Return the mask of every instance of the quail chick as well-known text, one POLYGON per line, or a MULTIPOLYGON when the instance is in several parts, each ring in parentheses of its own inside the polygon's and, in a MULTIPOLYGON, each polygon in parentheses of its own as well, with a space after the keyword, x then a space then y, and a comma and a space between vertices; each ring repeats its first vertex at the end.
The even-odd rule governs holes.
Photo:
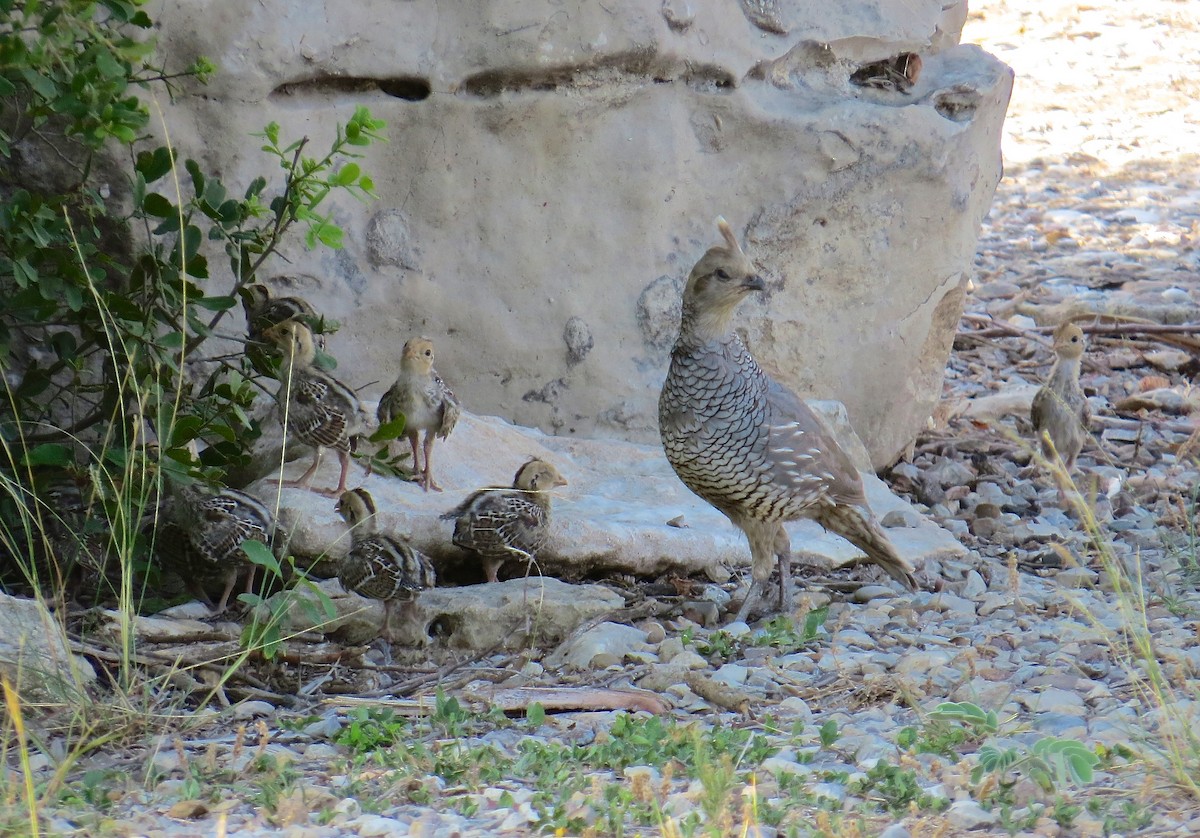
POLYGON ((403 607, 414 602, 418 592, 436 585, 436 574, 429 559, 404 541, 375 531, 376 506, 372 497, 365 489, 359 488, 342 493, 336 508, 351 529, 352 547, 338 569, 338 579, 345 590, 384 602, 384 618, 381 635, 390 641, 393 610, 398 602, 403 607))
POLYGON ((752 586, 736 617, 744 621, 765 585, 777 555, 780 569, 779 608, 791 606, 790 542, 782 523, 806 517, 850 541, 906 588, 916 588, 911 565, 898 554, 867 507, 861 477, 824 422, 793 393, 766 375, 729 324, 736 308, 751 292, 763 290, 764 284, 723 218, 717 224, 726 243, 709 249, 691 271, 683 295, 681 325, 659 401, 660 434, 667 458, 683 484, 724 514, 746 534, 752 553, 752 586))
POLYGON ((522 465, 515 475, 511 488, 489 487, 474 492, 457 507, 440 517, 444 520, 456 520, 453 544, 480 555, 488 582, 498 582, 498 570, 506 560, 520 559, 530 564, 549 536, 551 489, 568 483, 551 463, 535 458, 522 465))
POLYGON ((217 613, 224 611, 239 576, 245 575, 245 591, 252 591, 255 566, 248 558, 242 545, 246 541, 257 541, 267 545, 276 553, 280 553, 287 539, 282 529, 276 526, 272 514, 264 504, 247 493, 227 487, 209 488, 196 483, 177 490, 169 500, 165 526, 160 529, 160 556, 165 566, 178 574, 193 594, 217 613), (219 582, 223 586, 220 600, 214 606, 207 589, 219 582))
POLYGON ((433 368, 434 350, 432 342, 424 336, 408 340, 403 349, 399 377, 378 403, 378 418, 381 425, 401 417, 405 417, 405 433, 412 448, 414 468, 418 476, 418 481, 425 490, 443 491, 433 479, 431 460, 435 437, 446 438, 453 429, 460 415, 460 407, 456 397, 433 368), (419 431, 424 431, 423 453, 423 464, 418 446, 419 431))
POLYGON ((289 436, 315 448, 314 461, 298 481, 285 481, 282 485, 309 487, 314 474, 319 466, 323 449, 330 448, 338 452, 341 470, 337 487, 332 490, 313 490, 331 496, 340 496, 345 491, 351 452, 364 423, 361 406, 355 393, 329 374, 314 366, 315 349, 311 330, 301 320, 291 319, 268 328, 262 334, 280 348, 284 356, 279 375, 284 384, 281 392, 286 393, 286 429, 289 436))
POLYGON ((249 342, 247 354, 256 369, 269 373, 270 367, 266 362, 264 331, 289 319, 301 319, 314 333, 314 346, 322 351, 325 347, 324 335, 320 333, 325 331, 326 322, 306 299, 293 296, 275 297, 268 286, 262 283, 251 283, 237 290, 241 298, 247 324, 247 335, 249 342))
POLYGON ((1054 334, 1053 346, 1056 358, 1046 382, 1035 395, 1031 409, 1031 421, 1045 457, 1052 458, 1056 451, 1068 472, 1072 471, 1085 440, 1090 419, 1090 408, 1079 382, 1082 355, 1085 349, 1085 338, 1079 326, 1069 322, 1061 324, 1054 334))

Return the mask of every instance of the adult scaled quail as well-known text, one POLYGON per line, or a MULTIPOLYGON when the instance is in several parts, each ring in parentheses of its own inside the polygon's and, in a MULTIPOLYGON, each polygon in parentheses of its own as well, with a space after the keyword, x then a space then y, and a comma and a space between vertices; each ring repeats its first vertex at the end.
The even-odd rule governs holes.
POLYGON ((666 456, 683 483, 726 516, 747 535, 752 555, 752 585, 736 617, 743 621, 761 593, 777 556, 780 570, 779 606, 782 611, 791 608, 790 543, 783 523, 807 517, 851 542, 907 589, 916 588, 911 565, 899 555, 867 507, 861 477, 824 422, 793 393, 766 375, 729 324, 736 308, 749 293, 765 289, 764 283, 724 219, 717 219, 725 244, 710 248, 691 271, 683 295, 680 330, 659 400, 660 433, 666 456))
POLYGON ((1031 419, 1044 456, 1049 459, 1057 452, 1068 472, 1072 470, 1084 443, 1090 418, 1090 409, 1079 382, 1082 356, 1085 348, 1084 334, 1078 325, 1066 322, 1055 330, 1053 348, 1057 356, 1047 380, 1035 396, 1031 408, 1031 419))

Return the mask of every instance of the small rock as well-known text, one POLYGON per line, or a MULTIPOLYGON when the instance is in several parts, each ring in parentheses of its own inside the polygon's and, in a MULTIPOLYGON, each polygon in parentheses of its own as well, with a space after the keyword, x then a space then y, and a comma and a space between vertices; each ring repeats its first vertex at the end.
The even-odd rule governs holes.
POLYGON ((1060 570, 1054 577, 1056 582, 1062 587, 1072 589, 1091 589, 1097 586, 1099 578, 1099 573, 1086 567, 1076 566, 1060 570))
POLYGON ((971 570, 967 573, 965 583, 961 592, 962 596, 973 600, 974 599, 984 595, 987 591, 987 586, 981 575, 976 570, 971 570))
POLYGON ((334 746, 327 743, 319 742, 307 745, 303 750, 303 755, 306 760, 316 760, 327 761, 336 758, 339 754, 338 749, 334 746))
POLYGON ((720 667, 712 676, 713 679, 734 686, 739 686, 746 683, 749 673, 748 667, 736 664, 728 663, 720 667))
POLYGON ((1041 713, 1053 713, 1068 714, 1074 716, 1083 716, 1086 706, 1083 698, 1076 693, 1057 688, 1048 688, 1037 695, 1031 703, 1031 708, 1041 713))
POLYGON ((670 660, 673 666, 691 670, 704 669, 708 667, 708 661, 695 652, 688 650, 677 655, 670 660))
POLYGON ((882 517, 881 522, 882 526, 886 528, 915 528, 919 527, 921 523, 921 516, 913 510, 909 509, 898 509, 889 511, 882 517))
POLYGON ((882 585, 863 585, 853 591, 851 597, 854 602, 859 603, 866 603, 874 599, 895 597, 896 593, 892 588, 882 585))
POLYGON ((621 662, 628 653, 650 651, 645 632, 632 626, 609 622, 604 622, 566 642, 547 657, 545 665, 555 670, 566 663, 579 670, 601 668, 621 662))
POLYGON ((669 637, 662 641, 659 646, 658 653, 660 661, 664 663, 669 663, 676 656, 684 651, 682 640, 677 637, 669 637))
POLYGON ((964 830, 973 830, 996 823, 997 815, 984 809, 980 804, 972 800, 960 800, 951 804, 946 813, 946 818, 954 827, 964 830))
POLYGON ((724 632, 735 638, 740 638, 750 634, 750 627, 743 621, 734 621, 723 627, 724 632))
POLYGON ((681 605, 681 612, 684 617, 704 627, 715 627, 720 621, 720 608, 717 603, 709 600, 686 600, 681 605))
POLYGON ((781 712, 790 716, 794 717, 806 725, 811 723, 814 717, 811 709, 807 703, 802 698, 794 696, 790 696, 779 703, 778 707, 781 712))
POLYGON ((233 717, 240 719, 250 719, 258 717, 271 715, 275 710, 274 706, 265 701, 258 700, 242 701, 233 707, 233 717))
POLYGON ((646 636, 646 642, 650 644, 655 645, 662 643, 665 639, 666 635, 666 631, 663 625, 657 621, 653 620, 648 620, 638 624, 638 628, 645 632, 646 636))

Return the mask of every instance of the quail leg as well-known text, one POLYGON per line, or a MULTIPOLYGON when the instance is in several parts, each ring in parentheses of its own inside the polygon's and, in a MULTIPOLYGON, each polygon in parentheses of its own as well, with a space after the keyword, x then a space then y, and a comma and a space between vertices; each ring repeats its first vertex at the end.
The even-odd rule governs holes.
POLYGON ((318 446, 311 464, 304 474, 298 480, 286 480, 281 482, 281 486, 302 487, 308 488, 319 465, 322 457, 323 449, 318 446))
POLYGON ((229 573, 226 578, 226 583, 221 598, 213 609, 213 615, 224 613, 227 607, 228 601, 237 580, 237 571, 235 570, 229 573))
POLYGON ((412 431, 406 434, 412 450, 412 463, 413 471, 417 479, 418 484, 427 490, 425 471, 420 456, 419 435, 419 431, 412 431))
POLYGON ((350 465, 351 457, 349 451, 339 451, 340 470, 338 486, 332 490, 323 490, 318 493, 331 497, 339 497, 345 492, 350 465))
POLYGON ((744 600, 735 617, 735 622, 748 622, 748 618, 760 595, 760 583, 757 579, 753 579, 744 600))
POLYGON ((779 576, 779 612, 785 614, 790 614, 794 604, 791 568, 790 541, 784 528, 781 524, 776 534, 774 547, 777 557, 779 576))
POLYGON ((503 563, 503 559, 487 557, 483 559, 483 565, 487 582, 492 583, 498 582, 498 570, 503 563))
POLYGON ((436 437, 432 431, 426 431, 423 445, 424 451, 424 487, 426 491, 432 490, 440 492, 444 490, 435 482, 432 473, 432 451, 436 437))

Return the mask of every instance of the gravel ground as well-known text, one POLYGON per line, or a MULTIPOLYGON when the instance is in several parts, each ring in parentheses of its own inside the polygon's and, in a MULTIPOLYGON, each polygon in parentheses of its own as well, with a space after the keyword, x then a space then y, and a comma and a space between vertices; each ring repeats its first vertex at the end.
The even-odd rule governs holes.
POLYGON ((364 705, 331 698, 295 713, 254 701, 180 736, 132 737, 81 758, 69 773, 74 798, 46 812, 49 834, 200 836, 471 835, 580 834, 744 834, 735 826, 747 811, 761 835, 1200 835, 1200 807, 1153 767, 1155 742, 1191 724, 1163 711, 1141 690, 1148 665, 1130 661, 1130 644, 1149 637, 1185 720, 1200 692, 1200 636, 1191 537, 1197 469, 1190 445, 1196 339, 1186 334, 1091 334, 1083 380, 1099 420, 1079 466, 1099 530, 1093 534, 1029 454, 1023 416, 1050 359, 1045 328, 1068 314, 1120 315, 1160 324, 1196 322, 1200 221, 1200 75, 1195 64, 1200 14, 1193 2, 1099 0, 1092 4, 1018 0, 979 4, 964 33, 1013 66, 1018 76, 1004 138, 1007 171, 981 235, 972 294, 947 375, 944 404, 907 461, 885 474, 892 486, 961 538, 971 556, 924 570, 939 590, 894 599, 870 588, 846 595, 810 593, 796 621, 708 628, 683 618, 647 616, 630 626, 598 625, 564 649, 593 662, 585 675, 539 653, 489 656, 443 672, 453 698, 364 705), (653 722, 599 710, 510 719, 481 709, 480 694, 501 687, 573 686, 593 699, 625 686, 661 693, 674 708, 653 722), (1025 757, 1044 737, 1083 743, 1102 756, 1092 782, 1080 788, 1058 777, 1048 792, 1023 773, 971 779, 985 744, 1025 757), (927 715, 948 700, 997 711, 996 730, 927 715), (1127 570, 1146 594, 1135 611, 1120 589, 1119 567, 1127 570))

